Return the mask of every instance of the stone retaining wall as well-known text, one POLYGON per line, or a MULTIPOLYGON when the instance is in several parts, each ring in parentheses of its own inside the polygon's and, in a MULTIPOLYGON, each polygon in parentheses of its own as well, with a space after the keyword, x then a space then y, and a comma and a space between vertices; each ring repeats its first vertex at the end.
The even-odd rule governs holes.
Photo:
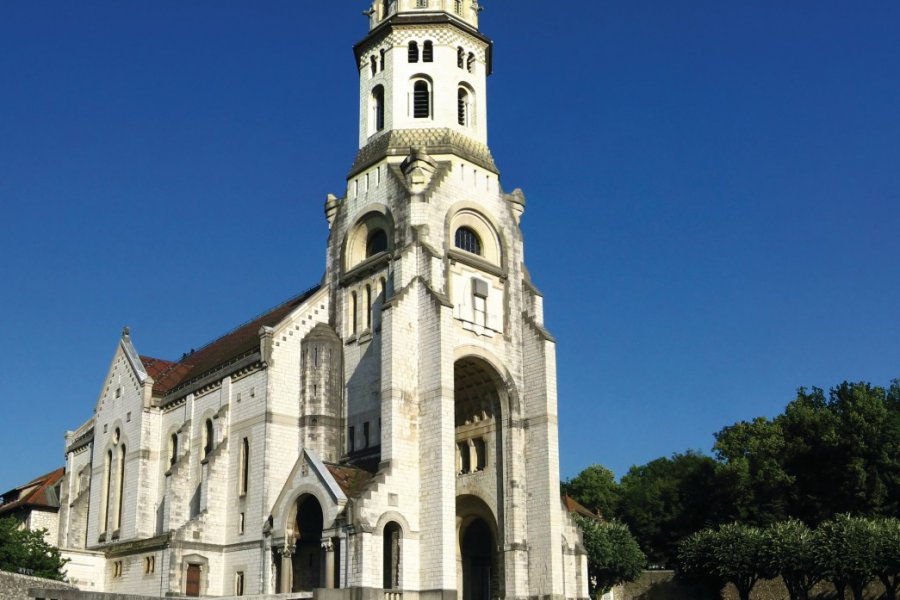
MULTIPOLYGON (((645 571, 642 576, 636 581, 614 589, 612 594, 613 600, 710 600, 709 591, 676 578, 673 571, 645 571)), ((751 594, 751 600, 788 600, 789 596, 782 580, 778 579, 762 580, 754 588, 751 594)), ((836 600, 836 593, 831 583, 823 582, 814 587, 810 596, 814 600, 836 600)), ((877 600, 882 597, 885 588, 879 583, 875 582, 868 587, 865 593, 866 600, 877 600)), ((722 596, 723 600, 740 600, 735 586, 728 584, 722 596)), ((847 597, 851 596, 848 588, 847 597)))
POLYGON ((0 599, 5 600, 30 600, 34 597, 29 594, 29 589, 40 587, 50 590, 76 590, 73 586, 60 582, 34 577, 21 575, 4 571, 0 571, 0 599))

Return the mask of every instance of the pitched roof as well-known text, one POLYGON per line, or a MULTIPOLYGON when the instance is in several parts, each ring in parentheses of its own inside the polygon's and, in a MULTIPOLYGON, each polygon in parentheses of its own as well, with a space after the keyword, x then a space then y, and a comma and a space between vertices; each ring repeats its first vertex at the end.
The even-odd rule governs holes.
POLYGON ((170 361, 141 355, 142 364, 154 381, 153 391, 155 395, 164 395, 183 385, 199 378, 221 366, 252 352, 259 348, 259 330, 263 327, 271 327, 276 325, 295 309, 305 302, 321 288, 317 286, 294 297, 257 317, 239 326, 227 334, 199 349, 183 356, 179 361, 170 361))
POLYGON ((601 520, 600 516, 590 511, 574 499, 567 495, 563 495, 562 498, 563 505, 569 513, 574 513, 595 520, 601 520))
POLYGON ((348 498, 352 498, 360 494, 373 477, 373 475, 367 471, 355 467, 330 464, 326 463, 326 467, 332 475, 344 493, 348 498))
POLYGON ((54 487, 65 475, 65 468, 60 468, 35 479, 27 484, 13 489, 3 494, 0 506, 0 515, 23 507, 49 508, 59 510, 59 499, 54 487))

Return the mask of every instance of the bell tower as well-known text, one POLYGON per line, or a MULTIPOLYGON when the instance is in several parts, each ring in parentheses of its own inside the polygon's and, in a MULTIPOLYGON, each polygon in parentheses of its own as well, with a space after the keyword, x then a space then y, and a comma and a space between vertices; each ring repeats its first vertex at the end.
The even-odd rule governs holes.
POLYGON ((587 597, 586 561, 577 528, 561 506, 559 490, 555 341, 543 326, 543 299, 526 270, 521 225, 526 202, 522 191, 504 192, 487 141, 487 77, 491 74, 492 42, 480 32, 478 0, 374 0, 367 12, 369 31, 354 49, 359 78, 359 148, 348 176, 345 196, 329 196, 324 207, 330 229, 325 283, 331 295, 329 321, 338 338, 328 343, 343 354, 343 436, 334 435, 342 464, 374 472, 372 483, 348 504, 346 519, 358 533, 350 539, 347 587, 411 590, 422 600, 483 600, 536 597, 574 599, 587 597))
POLYGON ((360 110, 359 147, 394 145, 401 138, 414 138, 429 143, 445 142, 449 139, 460 140, 459 145, 475 144, 486 153, 487 125, 486 80, 491 72, 491 41, 482 35, 477 28, 480 8, 476 0, 375 0, 369 12, 370 33, 354 47, 360 78, 360 110))

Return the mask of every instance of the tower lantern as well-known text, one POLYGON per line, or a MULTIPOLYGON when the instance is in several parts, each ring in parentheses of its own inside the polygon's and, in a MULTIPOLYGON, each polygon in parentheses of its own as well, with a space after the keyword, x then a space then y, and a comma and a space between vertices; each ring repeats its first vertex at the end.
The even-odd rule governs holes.
POLYGON ((368 14, 370 18, 370 28, 374 29, 385 20, 396 15, 447 13, 477 29, 478 25, 478 17, 481 10, 478 0, 374 0, 372 8, 368 14))
POLYGON ((367 36, 354 47, 360 79, 359 147, 389 145, 398 137, 415 137, 419 146, 447 146, 448 135, 473 141, 487 149, 487 126, 486 78, 491 72, 491 41, 482 35, 477 28, 480 7, 476 0, 375 0, 369 12, 370 30, 367 36))

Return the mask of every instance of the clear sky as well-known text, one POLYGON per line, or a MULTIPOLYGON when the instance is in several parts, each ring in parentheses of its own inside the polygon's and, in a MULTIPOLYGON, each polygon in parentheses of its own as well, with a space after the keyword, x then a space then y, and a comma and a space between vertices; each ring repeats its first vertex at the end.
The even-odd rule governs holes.
MULTIPOLYGON (((710 450, 713 432, 737 420, 779 413, 799 386, 830 386, 848 378, 884 385, 900 374, 900 4, 896 0, 724 2, 720 0, 567 2, 483 0, 482 30, 496 42, 489 101, 489 140, 507 191, 521 186, 529 201, 523 222, 528 266, 545 297, 547 327, 557 336, 562 474, 565 478, 598 461, 621 475, 632 465, 688 449, 710 450)), ((0 377, 0 490, 64 464, 64 434, 89 418, 124 324, 142 354, 175 359, 318 281, 324 270, 326 192, 341 195, 356 150, 358 89, 351 45, 366 35, 365 0, 153 0, 3 0, 0 22, 0 377)))

